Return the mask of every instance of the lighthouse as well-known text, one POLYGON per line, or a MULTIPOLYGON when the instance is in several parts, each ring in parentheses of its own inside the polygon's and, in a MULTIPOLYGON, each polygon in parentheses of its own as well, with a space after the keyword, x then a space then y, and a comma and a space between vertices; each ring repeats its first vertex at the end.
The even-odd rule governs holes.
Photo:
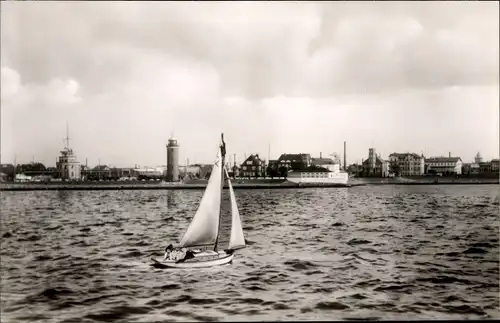
POLYGON ((177 140, 173 136, 168 140, 167 149, 167 175, 166 180, 169 182, 175 182, 179 181, 179 146, 177 140))

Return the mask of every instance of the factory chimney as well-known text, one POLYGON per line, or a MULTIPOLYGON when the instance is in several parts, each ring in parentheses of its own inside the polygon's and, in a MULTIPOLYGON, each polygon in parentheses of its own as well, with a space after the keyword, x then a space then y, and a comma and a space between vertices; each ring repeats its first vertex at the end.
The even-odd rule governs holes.
POLYGON ((343 167, 345 171, 346 169, 346 141, 344 141, 344 162, 343 167))
POLYGON ((320 152, 320 159, 322 159, 322 152, 320 152))
POLYGON ((451 152, 449 152, 449 158, 451 158, 451 152))

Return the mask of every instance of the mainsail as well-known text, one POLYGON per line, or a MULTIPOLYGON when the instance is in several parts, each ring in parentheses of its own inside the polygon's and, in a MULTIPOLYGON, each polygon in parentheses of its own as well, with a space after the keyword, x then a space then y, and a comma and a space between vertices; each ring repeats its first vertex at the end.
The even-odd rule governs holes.
POLYGON ((216 160, 214 164, 208 184, 196 213, 191 222, 180 243, 180 247, 195 247, 206 246, 215 244, 218 236, 222 187, 222 164, 221 151, 219 146, 216 160))
POLYGON ((239 212, 236 201, 235 196, 227 170, 225 170, 228 179, 228 183, 230 194, 231 209, 232 219, 231 232, 229 244, 229 250, 235 250, 243 248, 246 246, 242 227, 239 212))

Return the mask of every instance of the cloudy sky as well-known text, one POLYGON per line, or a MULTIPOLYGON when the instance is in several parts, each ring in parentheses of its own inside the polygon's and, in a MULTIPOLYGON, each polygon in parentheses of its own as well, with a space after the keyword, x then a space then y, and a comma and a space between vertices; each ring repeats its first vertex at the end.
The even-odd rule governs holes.
POLYGON ((33 158, 52 166, 63 145, 67 122, 70 130, 71 145, 82 162, 107 164, 126 167, 136 164, 154 166, 165 163, 165 144, 172 133, 181 142, 180 158, 192 162, 212 162, 220 133, 224 132, 230 155, 235 154, 240 163, 246 154, 257 153, 267 159, 269 143, 273 160, 283 153, 343 153, 343 140, 347 141, 348 163, 367 157, 369 147, 373 147, 386 158, 391 152, 424 152, 425 156, 454 155, 470 162, 478 150, 486 159, 499 158, 499 2, 388 2, 282 3, 104 2, 57 3, 53 2, 1 2, 1 144, 2 162, 29 162, 33 158))

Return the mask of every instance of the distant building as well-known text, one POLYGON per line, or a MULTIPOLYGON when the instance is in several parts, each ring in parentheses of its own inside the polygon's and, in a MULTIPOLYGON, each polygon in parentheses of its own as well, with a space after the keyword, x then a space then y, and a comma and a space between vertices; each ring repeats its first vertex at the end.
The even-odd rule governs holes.
POLYGON ((347 172, 348 172, 350 176, 354 176, 358 177, 362 176, 363 169, 362 165, 354 164, 352 164, 347 167, 347 172))
POLYGON ((261 160, 258 154, 251 154, 241 165, 240 176, 245 177, 260 177, 265 176, 265 161, 261 160))
POLYGON ((65 147, 65 149, 61 151, 61 155, 56 162, 56 166, 58 170, 59 177, 64 180, 81 180, 81 166, 73 152, 71 148, 65 147))
POLYGON ((453 174, 458 175, 462 174, 462 168, 463 164, 460 157, 454 157, 448 156, 450 157, 434 157, 425 159, 425 163, 427 171, 427 173, 439 173, 445 175, 451 175, 453 174))
POLYGON ((362 177, 389 177, 389 163, 376 154, 375 148, 369 148, 369 154, 368 158, 362 162, 362 177))
POLYGON ((238 177, 241 171, 240 167, 238 165, 234 164, 231 169, 231 172, 228 172, 230 177, 234 177, 232 178, 238 177))
POLYGON ((106 165, 100 165, 96 166, 92 169, 87 171, 87 179, 92 180, 109 180, 111 177, 111 168, 106 165))
POLYGON ((269 160, 266 169, 266 175, 270 177, 278 177, 279 175, 279 164, 278 160, 269 160))
POLYGON ((9 181, 8 176, 7 174, 0 172, 0 182, 5 182, 9 181))
POLYGON ((493 172, 497 172, 497 174, 500 170, 500 160, 498 159, 494 159, 492 160, 491 161, 491 171, 493 172))
POLYGON ((482 173, 498 173, 499 171, 499 159, 494 159, 488 162, 482 161, 484 162, 479 163, 479 172, 482 173))
POLYGON ((164 176, 165 172, 165 167, 146 167, 142 168, 134 168, 133 171, 133 175, 139 180, 160 180, 165 177, 164 176))
POLYGON ((477 163, 464 163, 463 165, 462 174, 467 175, 472 175, 479 174, 480 172, 480 165, 477 163))
POLYGON ((0 167, 0 173, 3 174, 2 177, 4 181, 14 181, 15 177, 15 166, 12 164, 1 164, 0 167))
POLYGON ((69 145, 70 138, 69 137, 69 131, 67 127, 66 144, 65 148, 61 151, 61 155, 56 162, 56 167, 58 171, 59 177, 63 180, 81 180, 82 176, 81 175, 81 168, 80 164, 77 159, 77 156, 73 152, 69 145))
POLYGON ((179 167, 180 171, 180 176, 182 176, 184 178, 195 178, 200 176, 201 171, 201 167, 197 165, 188 165, 190 166, 185 166, 179 167))
POLYGON ((330 158, 325 158, 319 157, 321 158, 312 158, 311 161, 311 165, 322 167, 330 171, 334 171, 339 169, 340 165, 338 160, 334 160, 330 158))
POLYGON ((200 167, 200 173, 199 178, 204 179, 208 179, 211 174, 213 168, 213 164, 199 164, 201 165, 196 165, 200 167))
POLYGON ((478 152, 475 157, 474 160, 475 164, 479 164, 483 162, 483 159, 479 152, 478 152))
POLYGON ((311 154, 307 154, 301 153, 299 154, 282 154, 278 159, 278 164, 279 168, 284 167, 288 169, 297 170, 304 169, 310 167, 312 163, 312 159, 310 155, 311 154))
POLYGON ((179 147, 178 143, 176 139, 172 137, 169 140, 167 147, 167 173, 166 180, 169 182, 175 182, 179 181, 179 147))
POLYGON ((479 163, 479 172, 482 173, 490 173, 491 171, 491 162, 486 162, 482 161, 484 162, 479 163))
POLYGON ((399 169, 400 176, 419 176, 425 174, 425 159, 423 155, 419 155, 415 153, 393 153, 389 155, 389 161, 393 168, 395 167, 399 169))

